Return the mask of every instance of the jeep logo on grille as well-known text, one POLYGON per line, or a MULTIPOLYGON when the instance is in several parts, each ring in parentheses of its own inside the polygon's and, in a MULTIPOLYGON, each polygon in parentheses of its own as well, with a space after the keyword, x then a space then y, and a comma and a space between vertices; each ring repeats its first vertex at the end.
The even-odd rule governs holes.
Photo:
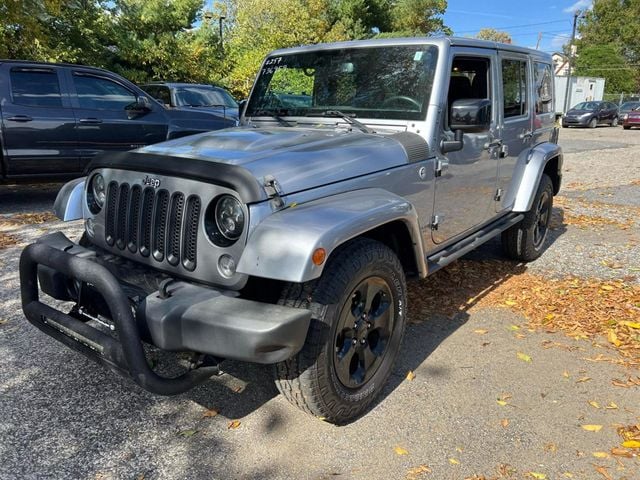
POLYGON ((156 178, 150 177, 147 175, 143 180, 142 182, 144 186, 150 186, 154 188, 158 188, 160 185, 160 180, 156 178))

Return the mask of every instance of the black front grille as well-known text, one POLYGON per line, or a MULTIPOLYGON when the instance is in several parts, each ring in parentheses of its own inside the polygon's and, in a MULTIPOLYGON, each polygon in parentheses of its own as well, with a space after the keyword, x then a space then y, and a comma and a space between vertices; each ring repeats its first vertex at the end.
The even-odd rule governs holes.
POLYGON ((171 193, 164 189, 156 191, 151 187, 141 188, 138 184, 131 187, 126 183, 110 182, 107 194, 105 217, 105 243, 121 250, 127 249, 132 253, 137 253, 144 257, 152 256, 157 262, 167 261, 172 267, 181 264, 188 270, 195 271, 197 254, 197 236, 201 206, 200 198, 193 194, 186 199, 182 192, 171 193))

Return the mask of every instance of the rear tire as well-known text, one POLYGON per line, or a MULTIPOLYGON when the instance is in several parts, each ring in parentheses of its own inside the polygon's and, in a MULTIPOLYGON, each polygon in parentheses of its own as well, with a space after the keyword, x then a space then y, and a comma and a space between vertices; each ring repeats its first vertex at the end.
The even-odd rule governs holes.
POLYGON ((617 127, 618 125, 618 117, 615 117, 612 121, 610 125, 611 126, 613 127, 617 127))
POLYGON ((623 126, 623 129, 626 130, 630 130, 631 128, 631 126, 623 126))
POLYGON ((543 173, 530 210, 525 215, 524 219, 502 233, 502 244, 505 254, 512 259, 527 262, 537 259, 542 253, 547 234, 553 206, 553 185, 550 177, 543 173))
POLYGON ((320 279, 303 284, 289 284, 284 288, 279 304, 310 309, 313 315, 305 343, 301 351, 292 358, 275 366, 275 384, 286 399, 304 411, 331 423, 346 424, 363 414, 385 385, 399 351, 404 330, 407 309, 405 277, 400 261, 393 251, 380 242, 361 238, 349 242, 331 256, 320 279))

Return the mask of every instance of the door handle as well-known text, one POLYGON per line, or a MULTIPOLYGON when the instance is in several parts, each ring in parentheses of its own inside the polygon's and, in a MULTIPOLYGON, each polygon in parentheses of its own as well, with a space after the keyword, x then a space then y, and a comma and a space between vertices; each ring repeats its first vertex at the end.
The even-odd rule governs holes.
POLYGON ((494 139, 493 141, 485 143, 484 145, 484 149, 487 150, 494 148, 501 147, 502 145, 502 140, 500 139, 494 139))
POLYGON ((533 132, 531 131, 520 134, 519 137, 523 140, 528 140, 532 138, 533 136, 533 132))
POLYGON ((32 117, 25 115, 17 115, 7 118, 7 120, 17 122, 29 122, 33 120, 32 117))
POLYGON ((102 123, 102 120, 97 118, 83 118, 78 121, 82 124, 87 124, 91 125, 100 124, 102 123))

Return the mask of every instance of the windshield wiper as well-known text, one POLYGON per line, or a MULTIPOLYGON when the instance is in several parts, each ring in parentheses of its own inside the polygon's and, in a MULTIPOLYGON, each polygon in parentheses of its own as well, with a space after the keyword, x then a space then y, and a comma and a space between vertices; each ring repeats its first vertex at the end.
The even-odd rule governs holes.
POLYGON ((272 110, 268 110, 262 109, 264 110, 258 110, 254 112, 252 116, 267 116, 276 119, 278 123, 284 126, 291 127, 295 125, 283 119, 281 115, 288 115, 289 111, 282 109, 278 111, 272 110))
POLYGON ((342 119, 350 125, 354 126, 364 133, 368 133, 372 134, 377 132, 374 130, 368 127, 354 118, 340 111, 336 110, 327 110, 319 114, 326 117, 334 117, 342 119))

